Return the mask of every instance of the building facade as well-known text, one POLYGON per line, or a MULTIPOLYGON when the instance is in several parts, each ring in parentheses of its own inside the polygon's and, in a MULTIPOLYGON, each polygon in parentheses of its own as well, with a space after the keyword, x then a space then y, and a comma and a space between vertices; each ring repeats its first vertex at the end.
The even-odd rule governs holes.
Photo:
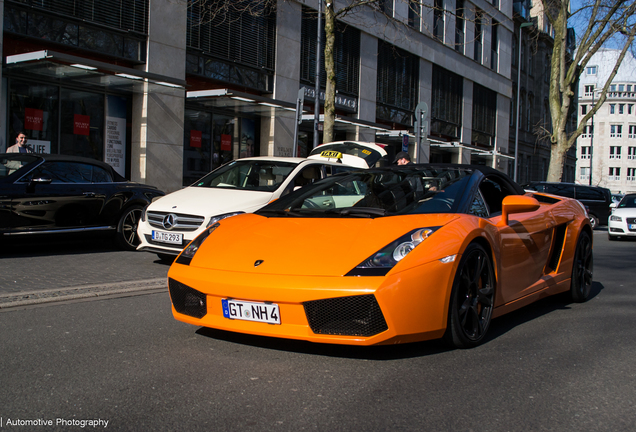
MULTIPOLYGON (((613 193, 636 193, 636 59, 628 52, 609 87, 606 100, 596 113, 588 122, 583 133, 577 141, 577 182, 609 188, 613 193)), ((619 50, 603 49, 596 53, 590 60, 580 80, 578 106, 578 119, 584 117, 599 98, 599 93, 607 81, 619 55, 619 50)))
MULTIPOLYGON (((17 132, 24 131, 38 151, 86 156, 110 162, 126 177, 172 191, 190 183, 228 160, 257 155, 304 156, 314 147, 314 97, 324 98, 324 86, 316 93, 317 23, 318 0, 253 1, 250 12, 231 11, 211 15, 205 4, 164 0, 58 0, 52 3, 33 0, 0 0, 3 22, 2 42, 3 64, 0 97, 0 152, 12 144, 17 132), (296 125, 296 103, 301 97, 304 102, 300 125, 296 125), (293 148, 296 134, 299 142, 295 153, 293 148)), ((335 47, 337 93, 335 138, 382 142, 391 156, 405 148, 421 161, 485 164, 507 172, 515 155, 511 145, 513 31, 513 0, 431 0, 425 7, 405 0, 386 0, 378 3, 389 18, 365 7, 339 21, 335 47), (415 145, 415 113, 425 112, 424 146, 415 145)), ((521 143, 531 142, 525 131, 521 143)))
MULTIPOLYGON (((513 96, 511 100, 510 135, 510 146, 513 157, 516 148, 517 157, 509 159, 509 172, 514 178, 516 169, 516 179, 521 185, 533 181, 546 181, 551 153, 551 144, 549 135, 552 131, 552 122, 548 103, 551 68, 550 64, 554 38, 554 32, 545 16, 541 2, 524 0, 514 1, 514 14, 515 32, 513 36, 512 76, 513 96)), ((576 151, 574 147, 565 157, 562 181, 573 182, 575 177, 576 151)), ((574 34, 568 34, 571 53, 574 48, 574 34)), ((575 126, 572 122, 570 129, 575 126)))

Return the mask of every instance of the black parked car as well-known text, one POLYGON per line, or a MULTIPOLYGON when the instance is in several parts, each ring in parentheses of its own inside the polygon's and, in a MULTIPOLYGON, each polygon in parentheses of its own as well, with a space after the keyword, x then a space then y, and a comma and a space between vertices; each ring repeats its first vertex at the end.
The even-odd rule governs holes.
POLYGON ((611 213, 610 205, 612 202, 612 195, 610 190, 606 188, 582 185, 573 183, 545 182, 533 182, 523 185, 524 189, 553 194, 577 199, 587 207, 591 224, 593 228, 602 225, 607 225, 609 216, 611 213))
POLYGON ((0 153, 0 236, 63 233, 109 230, 113 232, 120 247, 127 250, 134 250, 138 244, 137 223, 143 210, 155 197, 164 196, 163 192, 154 187, 128 181, 116 172, 110 165, 96 160, 78 157, 40 154, 0 153))

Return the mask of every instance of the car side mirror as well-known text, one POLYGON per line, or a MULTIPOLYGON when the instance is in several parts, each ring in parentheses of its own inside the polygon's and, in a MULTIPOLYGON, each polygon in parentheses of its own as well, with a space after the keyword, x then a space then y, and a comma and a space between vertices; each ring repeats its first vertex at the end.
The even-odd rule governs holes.
POLYGON ((535 198, 525 195, 509 195, 504 198, 502 204, 502 214, 501 219, 498 225, 503 226, 508 225, 508 218, 510 214, 530 212, 536 211, 540 206, 539 202, 535 198))
POLYGON ((617 203, 616 202, 612 202, 614 203, 611 203, 609 207, 612 208, 612 209, 617 207, 617 203))

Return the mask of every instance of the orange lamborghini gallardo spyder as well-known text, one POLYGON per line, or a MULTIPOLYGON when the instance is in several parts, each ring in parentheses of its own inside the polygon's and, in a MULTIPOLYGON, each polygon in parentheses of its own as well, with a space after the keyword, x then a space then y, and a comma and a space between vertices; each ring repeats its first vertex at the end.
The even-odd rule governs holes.
POLYGON ((506 175, 488 167, 463 165, 409 165, 352 172, 330 177, 282 197, 252 214, 240 214, 215 223, 186 247, 169 270, 168 283, 175 319, 195 325, 249 334, 326 343, 361 345, 391 344, 443 338, 452 346, 465 349, 483 343, 492 319, 550 295, 567 291, 575 302, 584 302, 591 293, 593 261, 592 230, 584 207, 576 200, 539 193, 527 193, 506 175))

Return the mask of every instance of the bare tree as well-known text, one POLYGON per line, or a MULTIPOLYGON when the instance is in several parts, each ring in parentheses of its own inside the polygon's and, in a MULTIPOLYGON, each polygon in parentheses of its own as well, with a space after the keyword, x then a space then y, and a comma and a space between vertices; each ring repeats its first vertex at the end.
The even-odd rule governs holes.
POLYGON ((336 72, 335 62, 334 58, 335 52, 336 21, 358 10, 363 7, 367 7, 371 9, 375 12, 390 18, 384 7, 385 1, 379 0, 357 0, 349 1, 347 5, 339 7, 336 6, 334 1, 327 0, 325 11, 325 37, 324 58, 326 78, 324 110, 323 142, 329 142, 333 141, 333 135, 335 119, 336 72))
POLYGON ((628 50, 633 49, 633 43, 636 30, 636 3, 632 0, 585 0, 579 9, 571 11, 571 0, 542 0, 545 15, 554 30, 554 42, 551 61, 549 105, 553 128, 551 134, 551 156, 548 174, 548 181, 561 181, 565 155, 583 132, 588 121, 598 110, 606 99, 608 90, 628 50), (602 85, 597 102, 580 120, 574 131, 568 131, 567 126, 576 103, 575 98, 578 79, 592 57, 602 48, 611 46, 617 48, 620 53, 606 82, 602 85), (584 32, 577 41, 577 48, 572 59, 568 54, 567 30, 570 21, 575 19, 586 23, 584 32))

